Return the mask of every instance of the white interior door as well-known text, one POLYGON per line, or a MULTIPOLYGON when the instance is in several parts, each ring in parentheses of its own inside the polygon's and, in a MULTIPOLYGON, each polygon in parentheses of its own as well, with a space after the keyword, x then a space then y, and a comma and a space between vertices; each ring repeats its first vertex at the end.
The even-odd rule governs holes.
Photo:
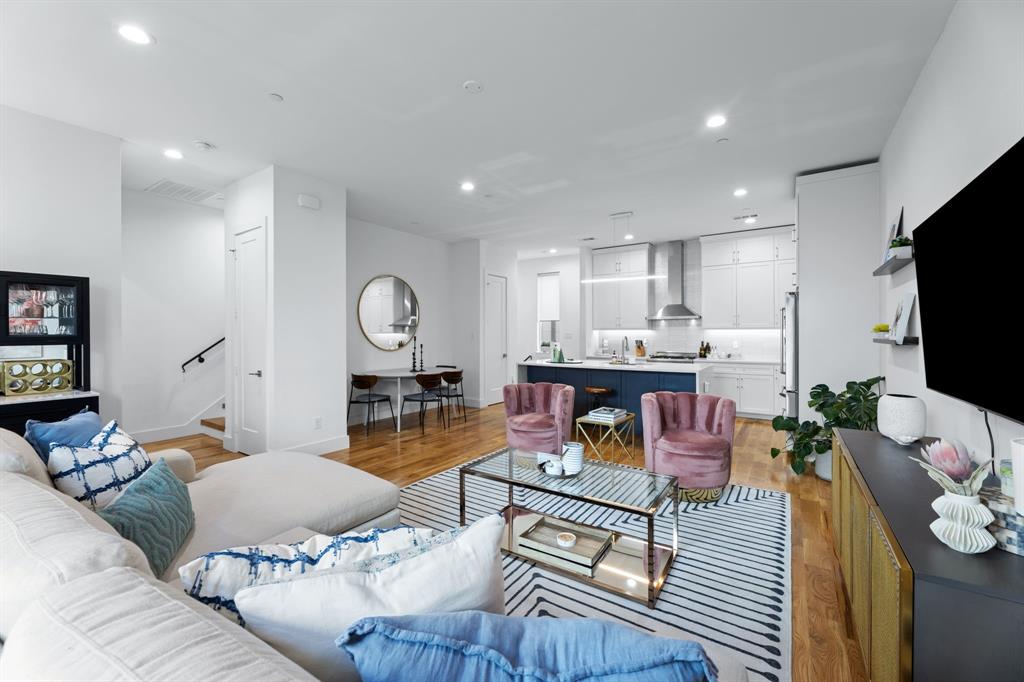
POLYGON ((507 381, 507 302, 506 293, 507 283, 504 277, 488 274, 486 279, 485 306, 485 342, 484 346, 485 360, 485 399, 488 405, 500 403, 503 401, 503 388, 507 381))
POLYGON ((265 383, 267 306, 266 283, 266 254, 265 231, 262 227, 235 235, 235 317, 237 357, 236 372, 238 427, 236 431, 239 451, 250 455, 267 451, 267 405, 265 383))

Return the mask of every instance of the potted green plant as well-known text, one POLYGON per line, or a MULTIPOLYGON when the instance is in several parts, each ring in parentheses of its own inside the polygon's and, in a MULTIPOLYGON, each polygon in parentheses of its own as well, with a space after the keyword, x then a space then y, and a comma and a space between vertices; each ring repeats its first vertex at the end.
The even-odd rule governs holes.
POLYGON ((773 459, 786 452, 792 470, 799 475, 805 472, 807 462, 814 461, 817 476, 831 481, 832 428, 851 428, 861 430, 877 430, 877 418, 879 394, 878 389, 883 377, 874 377, 863 381, 848 381, 844 390, 837 394, 825 384, 817 384, 810 390, 808 406, 821 415, 823 421, 808 420, 801 422, 791 417, 779 415, 772 420, 773 430, 787 432, 786 448, 771 448, 770 454, 773 459))
POLYGON ((880 323, 872 326, 872 331, 873 335, 877 338, 889 338, 891 331, 889 323, 880 323))
POLYGON ((890 241, 890 258, 908 259, 913 257, 913 241, 909 236, 903 235, 899 235, 890 241))

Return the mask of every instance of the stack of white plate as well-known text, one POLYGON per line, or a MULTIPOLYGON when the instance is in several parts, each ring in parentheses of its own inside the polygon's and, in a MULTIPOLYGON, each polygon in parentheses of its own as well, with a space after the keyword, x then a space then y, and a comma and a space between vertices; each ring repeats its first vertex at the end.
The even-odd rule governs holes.
POLYGON ((570 475, 578 473, 583 468, 583 445, 578 442, 568 442, 564 444, 562 461, 563 463, 563 470, 566 475, 570 475))

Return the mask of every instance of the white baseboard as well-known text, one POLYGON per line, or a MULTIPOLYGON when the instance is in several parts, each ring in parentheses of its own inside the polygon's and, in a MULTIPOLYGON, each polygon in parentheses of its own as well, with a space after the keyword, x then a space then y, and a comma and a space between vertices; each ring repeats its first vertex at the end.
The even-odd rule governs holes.
POLYGON ((341 450, 348 449, 350 444, 349 436, 347 434, 342 436, 338 436, 318 441, 298 445, 286 448, 283 450, 293 452, 299 452, 317 455, 322 455, 341 450))
POLYGON ((131 435, 140 442, 150 442, 190 436, 200 433, 213 434, 200 425, 202 419, 212 415, 221 415, 220 406, 224 403, 225 397, 221 396, 195 415, 187 422, 183 424, 140 430, 132 430, 131 435))

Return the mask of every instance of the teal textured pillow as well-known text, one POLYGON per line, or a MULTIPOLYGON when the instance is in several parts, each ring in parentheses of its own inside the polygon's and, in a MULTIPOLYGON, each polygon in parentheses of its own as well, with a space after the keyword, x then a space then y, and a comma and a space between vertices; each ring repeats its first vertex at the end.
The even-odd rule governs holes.
POLYGON ((146 556, 155 575, 161 576, 172 562, 194 525, 194 515, 188 488, 171 470, 165 460, 161 458, 125 489, 123 493, 110 504, 97 513, 115 528, 121 536, 133 542, 140 547, 146 556))

